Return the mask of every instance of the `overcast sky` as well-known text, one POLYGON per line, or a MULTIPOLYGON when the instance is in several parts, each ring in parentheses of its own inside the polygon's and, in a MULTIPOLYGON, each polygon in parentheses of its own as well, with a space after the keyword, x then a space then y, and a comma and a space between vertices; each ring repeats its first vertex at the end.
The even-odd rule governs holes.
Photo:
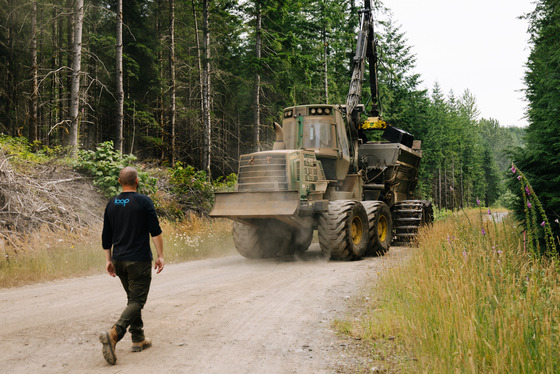
POLYGON ((529 50, 527 28, 527 22, 517 18, 535 8, 531 0, 383 0, 383 4, 392 11, 394 21, 406 35, 408 43, 417 59, 415 72, 420 74, 423 81, 423 87, 432 90, 434 83, 438 82, 444 94, 448 94, 452 89, 455 96, 459 96, 467 89, 475 96, 480 113, 480 117, 497 119, 501 126, 526 126, 527 122, 525 118, 526 104, 522 90, 524 87, 523 78, 529 50))

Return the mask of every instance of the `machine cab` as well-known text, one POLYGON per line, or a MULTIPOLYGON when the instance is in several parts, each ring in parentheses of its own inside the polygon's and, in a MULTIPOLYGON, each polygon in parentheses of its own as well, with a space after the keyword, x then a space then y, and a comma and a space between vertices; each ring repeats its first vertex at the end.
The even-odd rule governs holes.
POLYGON ((339 105, 308 105, 291 107, 284 109, 283 122, 283 139, 287 149, 302 149, 314 151, 317 158, 322 163, 326 178, 330 180, 343 180, 347 175, 350 163, 349 147, 344 120, 339 105))

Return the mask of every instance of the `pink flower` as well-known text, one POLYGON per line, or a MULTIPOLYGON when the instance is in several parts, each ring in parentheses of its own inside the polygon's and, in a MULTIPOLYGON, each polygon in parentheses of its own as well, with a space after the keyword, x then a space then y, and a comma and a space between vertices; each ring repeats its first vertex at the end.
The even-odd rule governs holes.
POLYGON ((520 174, 517 178, 519 181, 523 178, 521 176, 520 174))
POLYGON ((478 207, 479 206, 480 206, 481 201, 477 198, 476 202, 478 207))
POLYGON ((492 210, 488 209, 488 215, 491 215, 491 211, 492 210))
POLYGON ((525 190, 528 196, 529 194, 530 196, 530 190, 528 186, 527 187, 526 185, 525 190))
POLYGON ((546 224, 544 220, 541 224, 541 225, 543 228, 547 225, 546 224))
POLYGON ((486 233, 484 228, 482 228, 482 235, 484 236, 486 233))
POLYGON ((531 203, 529 202, 528 201, 527 206, 530 210, 531 206, 531 203))
POLYGON ((515 166, 512 165, 511 170, 514 175, 516 173, 516 169, 515 166))

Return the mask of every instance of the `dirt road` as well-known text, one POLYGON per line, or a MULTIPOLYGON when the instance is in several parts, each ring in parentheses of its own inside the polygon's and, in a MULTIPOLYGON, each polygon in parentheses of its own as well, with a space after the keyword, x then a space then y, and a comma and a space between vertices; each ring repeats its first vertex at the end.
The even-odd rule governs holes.
POLYGON ((9 289, 0 290, 0 313, 1 329, 0 372, 11 373, 320 373, 353 372, 357 362, 344 348, 340 338, 332 330, 332 320, 346 318, 353 300, 363 292, 366 280, 376 278, 379 273, 408 257, 410 249, 394 246, 386 256, 354 262, 329 262, 321 255, 317 244, 313 244, 308 253, 300 260, 250 260, 237 256, 178 264, 168 264, 162 273, 153 277, 151 293, 143 313, 146 332, 153 340, 153 347, 139 353, 130 352, 131 340, 128 334, 117 346, 117 365, 111 367, 103 360, 97 334, 113 324, 126 304, 125 295, 118 280, 105 274, 9 289))

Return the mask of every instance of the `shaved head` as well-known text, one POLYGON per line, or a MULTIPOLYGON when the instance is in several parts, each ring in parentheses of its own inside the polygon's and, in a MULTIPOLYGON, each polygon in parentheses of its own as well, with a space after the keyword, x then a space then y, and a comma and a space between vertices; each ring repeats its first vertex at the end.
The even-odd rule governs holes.
POLYGON ((119 181, 122 186, 136 187, 136 182, 138 177, 138 173, 136 169, 132 167, 129 166, 122 169, 119 174, 119 181))

